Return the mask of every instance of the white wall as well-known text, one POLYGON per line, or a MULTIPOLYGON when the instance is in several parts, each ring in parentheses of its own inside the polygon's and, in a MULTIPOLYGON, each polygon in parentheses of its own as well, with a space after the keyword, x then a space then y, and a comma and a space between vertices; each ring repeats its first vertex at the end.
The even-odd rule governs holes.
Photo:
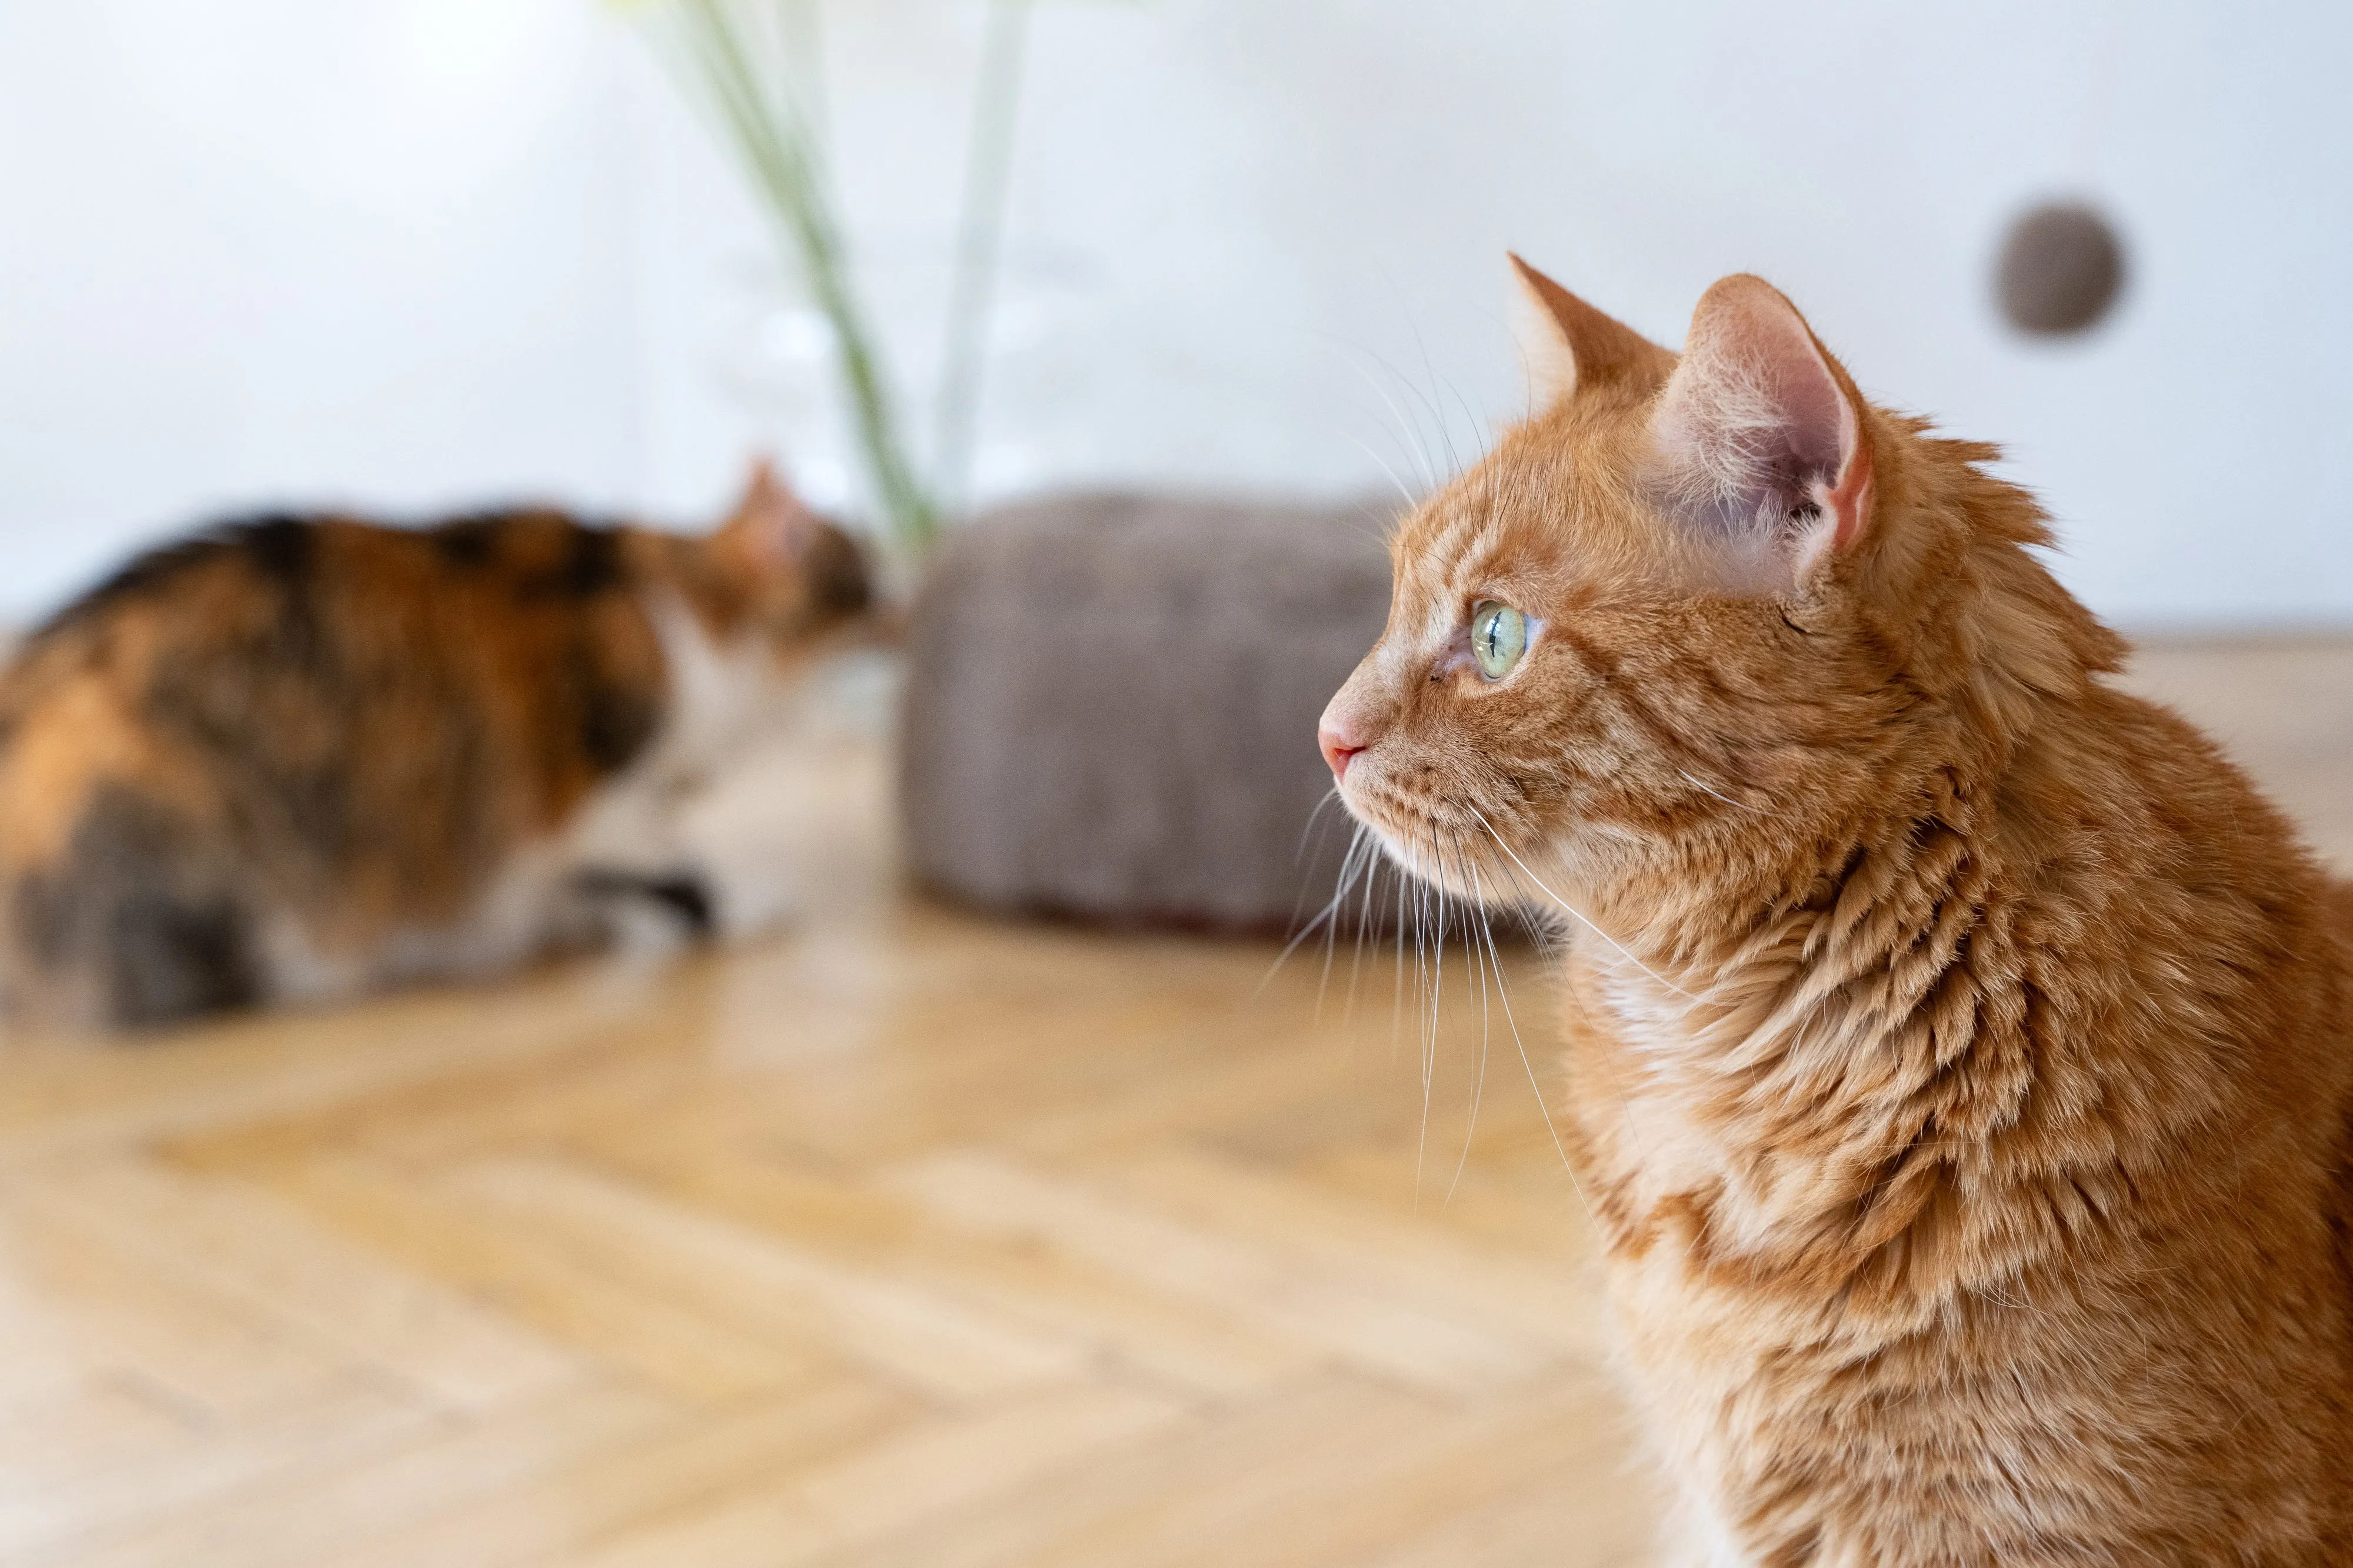
MULTIPOLYGON (((2353 621, 2352 386, 2353 102, 2337 76, 2353 49, 2353 11, 2337 5, 1987 4, 1948 8, 1696 0, 1577 5, 1552 0, 1148 0, 1049 5, 1039 13, 1014 202, 1018 243, 1087 256, 1103 283, 1088 331, 1082 440, 1061 450, 1059 476, 1346 494, 1420 460, 1410 424, 1440 468, 1525 404, 1501 251, 1514 247, 1600 304, 1672 342, 1699 289, 1725 270, 1757 268, 1788 288, 1871 392, 2008 446, 2062 520, 2067 578, 2102 610, 2135 624, 2353 621), (1985 281, 2000 225, 2023 201, 2055 191, 2102 200, 2126 228, 2135 275, 2118 318, 2089 342, 2020 343, 1993 319, 1985 281)), ((725 279, 760 254, 761 230, 610 6, 589 0, 0 0, 0 611, 37 608, 129 544, 216 507, 328 498, 404 510, 522 491, 691 515, 709 508, 750 442, 778 439, 720 385, 725 279)), ((837 136, 859 231, 895 237, 936 228, 954 189, 977 14, 956 0, 860 0, 829 14, 837 136)))

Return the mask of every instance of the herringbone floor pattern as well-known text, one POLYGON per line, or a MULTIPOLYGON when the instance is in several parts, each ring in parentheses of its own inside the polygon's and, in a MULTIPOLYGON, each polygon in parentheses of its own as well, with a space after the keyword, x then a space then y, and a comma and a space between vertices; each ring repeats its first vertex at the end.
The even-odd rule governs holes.
MULTIPOLYGON (((1271 948, 998 925, 934 909, 889 886, 879 759, 844 754, 807 919, 776 942, 663 968, 580 967, 486 991, 404 997, 336 1014, 250 1020, 139 1047, 0 1047, 0 1563, 17 1568, 547 1565, 584 1568, 1563 1568, 1640 1562, 1653 1503, 1609 1384, 1582 1222, 1506 1020, 1456 959, 1438 1009, 1436 1066, 1425 1100, 1419 1016, 1383 967, 1325 980, 1320 953, 1268 974, 1271 948)), ((2353 861, 2353 643, 2161 649, 2140 674, 2226 732, 2345 864, 2353 861)), ((1535 1075, 1551 1080, 1542 974, 1528 955, 1506 959, 1535 1075)))

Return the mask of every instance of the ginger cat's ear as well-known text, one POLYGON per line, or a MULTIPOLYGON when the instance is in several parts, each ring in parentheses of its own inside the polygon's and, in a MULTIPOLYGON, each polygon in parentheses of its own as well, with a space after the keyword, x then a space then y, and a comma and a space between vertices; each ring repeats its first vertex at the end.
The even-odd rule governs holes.
POLYGON ((1854 549, 1869 531, 1873 491, 1873 455, 1867 410, 1853 383, 1785 297, 1759 278, 1734 274, 1711 286, 1695 309, 1685 349, 1659 402, 1651 426, 1669 500, 1697 526, 1719 532, 1778 586, 1793 585, 1831 555, 1854 549))
POLYGON ((778 476, 770 458, 755 458, 744 492, 729 519, 713 537, 713 547, 738 566, 760 574, 797 569, 806 562, 823 529, 820 521, 778 476))
POLYGON ((1541 323, 1536 365, 1541 395, 1554 404, 1577 393, 1614 385, 1644 394, 1658 388, 1674 362, 1672 354, 1581 300, 1514 254, 1506 253, 1541 323))

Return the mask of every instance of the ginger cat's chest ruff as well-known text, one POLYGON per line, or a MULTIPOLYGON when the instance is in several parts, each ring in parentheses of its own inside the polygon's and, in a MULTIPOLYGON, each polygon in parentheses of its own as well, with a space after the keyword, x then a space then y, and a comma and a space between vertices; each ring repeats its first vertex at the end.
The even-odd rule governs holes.
MULTIPOLYGON (((1638 1409, 1677 1487, 1686 1549, 1698 1563, 2200 1563, 2210 1557, 2162 1545, 2171 1536, 2269 1544, 2249 1562, 2327 1564, 2353 1507, 2353 1427, 2340 1392, 2353 1375, 2353 1315, 2327 1288, 2342 1189, 2321 1143, 2326 1113, 2298 1127, 2261 1097, 2234 1103, 2102 1064, 2103 1044, 2073 1037, 2062 1018, 2130 1015, 2116 998, 2157 987, 2182 961, 2155 951, 2148 980, 2011 985, 2037 1005, 2004 1005, 2000 976, 1971 977, 1969 958, 2034 973, 2032 958, 1987 934, 1949 979, 1978 993, 1975 1035, 1900 1065, 1888 1014, 1832 996, 1810 1010, 1712 1004, 1707 991, 1672 995, 1595 942, 1567 962, 1570 1154, 1605 1237, 1609 1286, 1638 1409), (2173 1521, 2156 1527, 2102 1500, 2107 1478, 2123 1472, 2161 1484, 2173 1521), (2253 1398, 2273 1422, 2255 1433, 2218 1418, 2253 1398), (2201 1135, 2217 1143, 2194 1173, 2175 1167, 2201 1135), (1937 1128, 1974 1130, 1939 1155, 1937 1128), (1825 1068, 1843 1057, 1866 1066, 1845 1075, 1825 1068), (2217 1342, 2218 1323, 2251 1342, 2217 1342)), ((2128 1040, 2158 1058, 2334 1052, 2320 1104, 2343 1104, 2353 1045, 2310 1000, 2265 1024, 2286 1038, 2168 1040, 2158 1029, 2128 1040)), ((2192 1018, 2210 1007, 2184 990, 2176 1009, 2192 1018)))

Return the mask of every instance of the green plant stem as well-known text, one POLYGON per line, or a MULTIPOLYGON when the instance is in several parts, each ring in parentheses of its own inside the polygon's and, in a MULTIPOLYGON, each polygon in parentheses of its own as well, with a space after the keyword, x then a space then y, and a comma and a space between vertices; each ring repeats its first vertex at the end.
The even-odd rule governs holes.
POLYGON ((968 499, 973 452, 986 363, 987 331, 992 316, 1032 0, 991 0, 976 85, 973 132, 966 162, 934 424, 933 481, 934 492, 950 510, 961 508, 968 499))
POLYGON ((778 68, 782 79, 794 82, 801 123, 806 130, 814 162, 821 168, 827 156, 831 128, 826 79, 820 0, 776 0, 777 34, 781 53, 778 68))
POLYGON ((936 536, 939 513, 904 454, 874 343, 848 278, 843 247, 809 152, 809 132, 790 105, 775 106, 762 92, 741 42, 717 0, 685 0, 686 38, 699 69, 737 147, 798 257, 811 296, 834 330, 839 366, 872 481, 892 532, 903 551, 920 556, 936 536), (792 124, 779 124, 779 107, 792 124))

